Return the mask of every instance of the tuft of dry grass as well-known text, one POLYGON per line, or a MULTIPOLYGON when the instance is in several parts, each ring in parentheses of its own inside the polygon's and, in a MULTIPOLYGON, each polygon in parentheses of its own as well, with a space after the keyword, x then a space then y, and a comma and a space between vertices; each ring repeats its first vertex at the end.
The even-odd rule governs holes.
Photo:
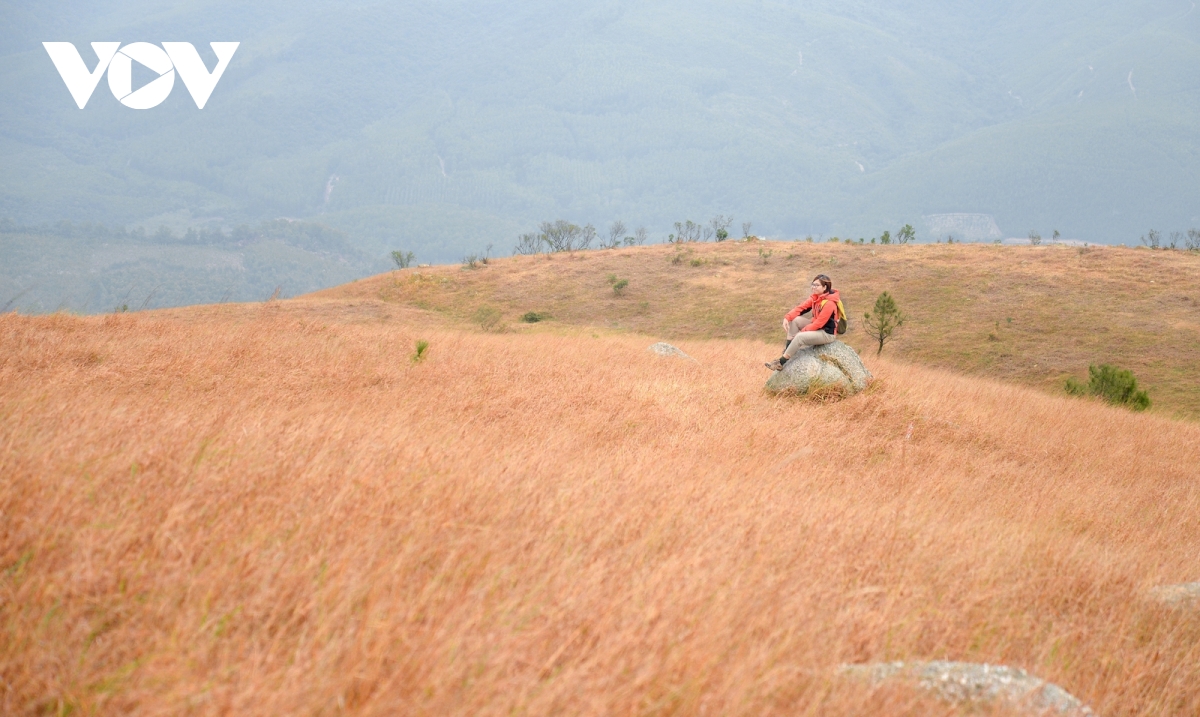
POLYGON ((1057 394, 1067 377, 1086 378, 1088 364, 1109 363, 1133 370, 1154 401, 1153 410, 1174 417, 1200 419, 1200 351, 1200 253, 1115 247, 1007 246, 973 244, 883 246, 793 242, 732 242, 644 247, 494 260, 484 271, 464 272, 455 267, 437 267, 383 275, 315 294, 322 298, 364 300, 428 309, 454 321, 464 321, 481 304, 493 305, 512 318, 529 311, 550 312, 559 323, 649 334, 668 339, 741 338, 776 341, 782 315, 801 300, 814 274, 829 274, 847 302, 852 329, 845 339, 860 351, 874 351, 862 330, 853 327, 883 290, 890 291, 910 319, 884 352, 908 361, 1024 384, 1057 394), (610 273, 629 278, 625 295, 614 298, 605 279, 610 273), (761 259, 766 247, 773 253, 766 263, 761 259))
POLYGON ((1157 585, 1200 580, 1200 426, 866 355, 879 383, 863 394, 825 405, 763 395, 767 345, 746 339, 680 341, 694 362, 652 355, 645 336, 594 331, 483 334, 385 302, 329 299, 80 318, 0 316, 0 708, 4 714, 817 714, 952 715, 959 711, 899 685, 873 691, 836 679, 839 662, 942 659, 1009 664, 1057 683, 1105 715, 1200 714, 1200 615, 1144 598, 1157 585), (408 360, 418 338, 431 344, 422 362, 408 360))

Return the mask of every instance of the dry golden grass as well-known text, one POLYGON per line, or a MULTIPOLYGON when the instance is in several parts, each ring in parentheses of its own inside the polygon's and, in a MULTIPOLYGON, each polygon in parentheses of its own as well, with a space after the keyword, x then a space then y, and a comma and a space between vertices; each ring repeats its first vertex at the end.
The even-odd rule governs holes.
POLYGON ((385 302, 306 300, 89 318, 0 316, 0 711, 5 714, 508 714, 951 715, 959 711, 901 687, 872 691, 834 676, 839 662, 937 658, 1015 665, 1059 684, 1105 715, 1200 714, 1200 614, 1166 608, 1144 596, 1153 585, 1200 580, 1200 426, 866 355, 880 381, 866 394, 826 405, 764 396, 762 359, 775 347, 747 339, 679 341, 696 362, 654 356, 646 336, 574 330, 486 335, 385 302), (417 338, 431 341, 427 361, 408 360, 417 338))
MULTIPOLYGON (((456 266, 396 272, 321 292, 318 296, 377 300, 430 309, 455 320, 467 320, 480 304, 503 309, 511 326, 526 311, 548 312, 560 323, 601 326, 670 338, 748 338, 776 341, 781 315, 801 300, 814 274, 826 272, 843 291, 853 320, 869 310, 880 291, 889 290, 912 319, 884 353, 909 361, 1024 384, 1059 394, 1068 375, 1086 379, 1089 363, 1112 363, 1132 370, 1154 400, 1153 410, 1173 417, 1200 418, 1200 254, 1115 247, 1094 248, 961 245, 856 246, 783 242, 728 242, 584 252, 568 256, 503 258, 471 272, 456 266), (606 278, 611 274, 630 280, 622 296, 615 296, 606 278)), ((855 349, 875 351, 861 329, 846 336, 855 349)))

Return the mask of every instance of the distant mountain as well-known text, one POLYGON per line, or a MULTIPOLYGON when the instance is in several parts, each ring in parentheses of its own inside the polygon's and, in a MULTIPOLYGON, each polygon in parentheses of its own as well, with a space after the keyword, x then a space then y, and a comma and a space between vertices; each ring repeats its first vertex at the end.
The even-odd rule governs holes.
POLYGON ((9 2, 0 5, 0 215, 22 225, 69 220, 155 228, 225 227, 283 217, 313 220, 341 229, 360 250, 378 258, 394 247, 414 250, 421 261, 448 261, 492 243, 502 253, 540 220, 560 218, 603 226, 617 218, 663 239, 675 221, 728 214, 762 234, 872 236, 909 222, 927 234, 940 225, 922 217, 951 213, 989 214, 1006 237, 1053 231, 1095 242, 1131 242, 1151 227, 1168 230, 1200 226, 1200 14, 1191 0, 1036 3, 1031 0, 890 2, 525 2, 151 3, 49 2, 32 9, 9 2), (90 64, 89 41, 190 41, 214 64, 207 42, 236 40, 242 44, 205 109, 198 111, 180 84, 162 106, 141 112, 120 106, 103 81, 85 110, 77 110, 40 42, 73 41, 90 64))
POLYGON ((0 296, 0 313, 13 309, 26 313, 40 313, 66 309, 88 313, 117 312, 193 304, 255 301, 295 296, 386 270, 391 262, 369 257, 349 243, 345 233, 310 223, 276 220, 252 226, 241 225, 228 232, 191 229, 181 235, 164 228, 146 234, 140 227, 130 231, 92 224, 79 225, 65 221, 50 226, 22 227, 0 220, 0 296))

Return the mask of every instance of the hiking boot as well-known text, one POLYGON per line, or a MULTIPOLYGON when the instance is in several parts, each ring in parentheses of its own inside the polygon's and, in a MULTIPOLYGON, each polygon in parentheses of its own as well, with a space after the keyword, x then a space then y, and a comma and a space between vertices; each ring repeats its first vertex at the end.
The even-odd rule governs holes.
POLYGON ((773 371, 778 371, 782 370, 787 361, 786 357, 781 357, 773 361, 764 364, 765 366, 773 371))

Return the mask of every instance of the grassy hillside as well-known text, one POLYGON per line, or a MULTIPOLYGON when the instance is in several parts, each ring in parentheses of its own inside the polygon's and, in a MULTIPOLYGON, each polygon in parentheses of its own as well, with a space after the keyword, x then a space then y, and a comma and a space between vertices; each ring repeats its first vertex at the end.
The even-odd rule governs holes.
MULTIPOLYGON (((878 381, 868 393, 827 405, 764 396, 761 361, 772 346, 748 338, 700 339, 704 335, 770 332, 747 308, 720 301, 715 286, 802 273, 777 244, 770 264, 754 264, 756 246, 701 246, 702 267, 667 265, 663 249, 517 261, 475 272, 427 272, 365 281, 342 296, 104 316, 0 316, 0 667, 5 714, 503 714, 958 715, 960 710, 898 686, 875 689, 836 676, 838 663, 939 658, 1014 665, 1061 685, 1103 714, 1179 715, 1200 712, 1200 616, 1149 600, 1151 587, 1198 579, 1200 426, 866 355, 878 381), (654 336, 580 327, 523 334, 464 330, 452 316, 476 298, 617 324, 669 329, 696 362, 658 357, 645 350, 654 336), (628 298, 605 300, 604 261, 632 277, 628 298), (376 298, 380 291, 448 307, 443 315, 376 298), (639 285, 650 265, 661 279, 663 295, 639 285), (431 344, 421 363, 409 360, 418 339, 431 344)), ((925 255, 814 246, 805 257, 837 260, 835 277, 858 271, 957 273, 969 267, 1000 284, 987 261, 1029 281, 1017 290, 1036 319, 1035 292, 1050 285, 1049 262, 1077 261, 1098 281, 1097 262, 1162 260, 1154 255, 1028 251, 1014 257, 924 247, 925 255)), ((924 335, 956 337, 946 361, 962 361, 970 326, 935 329, 917 320, 900 353, 920 354, 924 335)), ((915 283, 895 285, 911 308, 952 305, 951 297, 915 283)), ((783 293, 753 300, 781 310, 783 293)), ((1014 352, 1030 346, 1006 332, 1014 352)))
POLYGON ((772 342, 761 358, 769 359, 778 342, 782 315, 801 300, 813 275, 826 272, 843 293, 852 319, 846 341, 861 351, 873 350, 858 321, 882 290, 890 291, 910 318, 884 353, 912 362, 1011 381, 1058 392, 1067 376, 1085 377, 1090 363, 1110 363, 1133 370, 1154 401, 1154 410, 1168 416, 1200 418, 1200 280, 1200 254, 1114 247, 947 245, 872 246, 797 242, 729 242, 636 248, 494 260, 473 270, 455 266, 392 272, 315 294, 319 298, 373 300, 431 310, 465 324, 484 305, 500 310, 511 331, 535 330, 518 322, 529 311, 550 314, 552 322, 680 339, 749 338, 772 342), (609 275, 629 280, 620 297, 610 287, 609 275))

